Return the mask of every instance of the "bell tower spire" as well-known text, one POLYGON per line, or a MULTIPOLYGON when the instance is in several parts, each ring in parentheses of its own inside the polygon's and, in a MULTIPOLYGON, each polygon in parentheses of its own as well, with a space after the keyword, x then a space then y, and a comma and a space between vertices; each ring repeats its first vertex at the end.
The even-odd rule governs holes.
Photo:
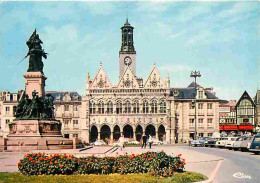
POLYGON ((136 74, 136 52, 134 46, 133 33, 134 27, 129 24, 128 19, 127 17, 125 24, 121 27, 122 39, 121 48, 119 52, 120 78, 127 66, 129 66, 133 73, 136 74))

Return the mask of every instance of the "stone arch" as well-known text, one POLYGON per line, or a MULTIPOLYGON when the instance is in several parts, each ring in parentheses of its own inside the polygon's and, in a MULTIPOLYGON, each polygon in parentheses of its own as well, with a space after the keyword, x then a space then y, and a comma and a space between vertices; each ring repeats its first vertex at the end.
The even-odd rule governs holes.
POLYGON ((90 142, 95 142, 98 138, 98 129, 96 125, 92 125, 90 129, 90 136, 89 140, 90 138, 90 142))
POLYGON ((136 127, 135 132, 136 136, 136 140, 139 141, 140 141, 144 131, 143 132, 143 128, 139 123, 136 127))
POLYGON ((109 126, 106 124, 105 124, 101 126, 100 131, 100 139, 105 140, 103 141, 108 142, 110 139, 111 134, 111 130, 109 126))
POLYGON ((131 125, 127 124, 123 126, 123 134, 125 138, 133 138, 133 127, 131 125))
POLYGON ((158 137, 160 141, 166 141, 166 127, 165 129, 164 125, 160 124, 162 125, 159 125, 158 132, 158 137))
POLYGON ((113 139, 118 140, 119 139, 121 135, 121 131, 119 125, 114 125, 113 128, 113 139))
POLYGON ((145 129, 145 133, 147 136, 147 138, 150 134, 152 137, 156 135, 156 129, 154 125, 150 124, 149 124, 147 125, 146 125, 145 129))

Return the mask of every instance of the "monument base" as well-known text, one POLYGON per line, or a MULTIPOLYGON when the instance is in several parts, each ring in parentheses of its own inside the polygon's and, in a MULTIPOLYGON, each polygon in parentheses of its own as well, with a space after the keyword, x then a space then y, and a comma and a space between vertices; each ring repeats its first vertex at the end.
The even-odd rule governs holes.
POLYGON ((10 132, 7 138, 0 138, 0 151, 19 151, 42 150, 49 150, 70 149, 74 149, 82 147, 81 143, 77 138, 71 139, 63 138, 60 131, 61 123, 58 121, 52 120, 54 121, 40 120, 19 120, 13 121, 10 125, 10 132))

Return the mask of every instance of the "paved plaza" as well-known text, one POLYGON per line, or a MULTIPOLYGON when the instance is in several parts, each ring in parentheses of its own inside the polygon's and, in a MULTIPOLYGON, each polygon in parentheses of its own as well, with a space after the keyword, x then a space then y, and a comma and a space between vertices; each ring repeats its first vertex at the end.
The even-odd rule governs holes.
MULTIPOLYGON (((230 151, 225 149, 209 148, 202 147, 198 148, 183 146, 172 145, 170 146, 153 146, 152 149, 147 148, 142 150, 140 147, 126 147, 121 151, 119 148, 106 146, 101 147, 89 147, 84 149, 70 150, 60 150, 44 151, 48 154, 63 153, 72 154, 75 156, 80 157, 92 155, 101 156, 115 156, 127 153, 130 154, 139 154, 148 151, 164 151, 168 154, 175 155, 182 154, 182 158, 186 160, 185 170, 195 172, 201 173, 209 178, 209 182, 257 182, 260 177, 259 173, 260 169, 260 157, 248 152, 238 152, 230 151), (246 175, 250 175, 251 178, 238 178, 234 177, 234 173, 242 173, 246 175)), ((0 172, 18 172, 17 163, 27 152, 2 152, 0 155, 0 172)), ((38 151, 30 151, 33 152, 40 152, 38 151)))

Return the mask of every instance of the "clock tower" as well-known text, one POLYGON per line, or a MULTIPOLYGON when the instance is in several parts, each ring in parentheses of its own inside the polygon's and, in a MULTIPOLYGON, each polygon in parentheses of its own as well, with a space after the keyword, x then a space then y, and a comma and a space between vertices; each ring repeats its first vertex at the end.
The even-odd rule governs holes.
POLYGON ((119 52, 119 61, 120 73, 120 77, 122 76, 127 66, 129 66, 135 76, 136 74, 136 52, 134 48, 133 33, 133 31, 134 27, 133 27, 128 23, 128 19, 126 19, 126 22, 122 28, 121 26, 122 34, 122 40, 121 49, 119 52))

